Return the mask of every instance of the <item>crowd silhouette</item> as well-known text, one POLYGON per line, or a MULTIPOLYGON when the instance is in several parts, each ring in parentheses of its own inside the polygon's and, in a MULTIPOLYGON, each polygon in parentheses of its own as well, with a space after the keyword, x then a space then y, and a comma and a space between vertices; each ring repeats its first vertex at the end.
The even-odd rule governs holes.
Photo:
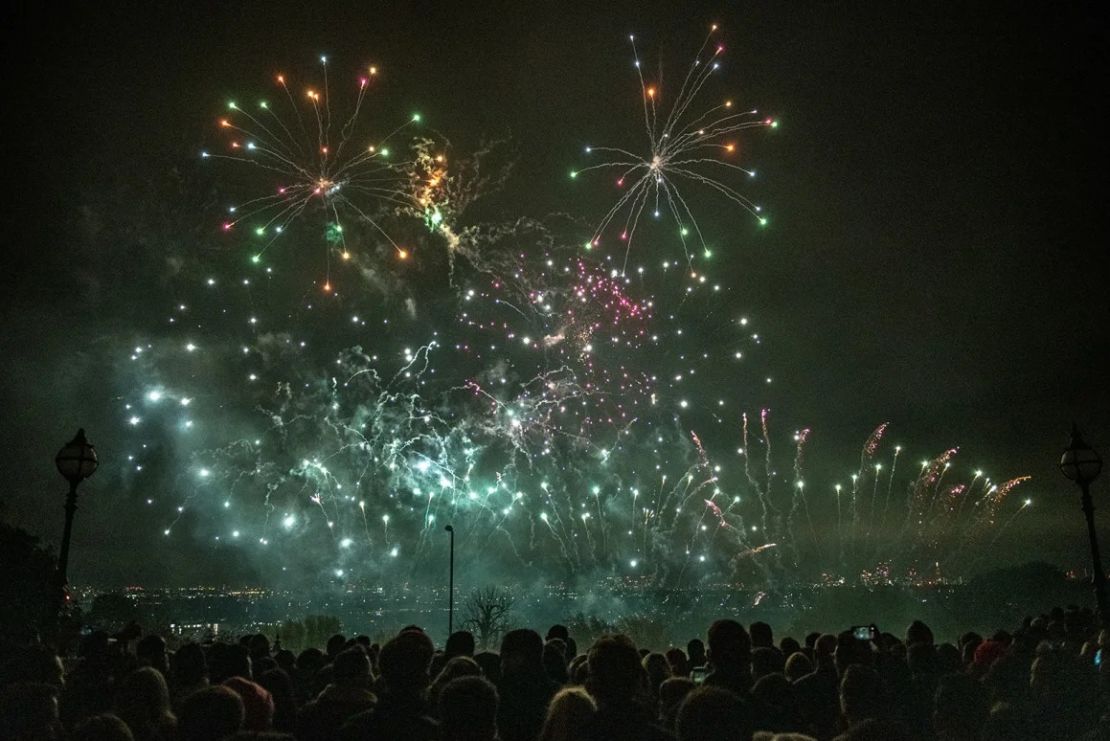
POLYGON ((6 643, 0 656, 0 740, 72 739, 76 741, 219 741, 226 739, 337 741, 786 741, 823 740, 1020 741, 1039 739, 1110 739, 1110 662, 1101 660, 1110 636, 1091 611, 1073 607, 1026 619, 1013 631, 1001 630, 987 637, 969 631, 953 642, 937 642, 927 624, 914 622, 899 636, 873 627, 776 639, 771 625, 721 619, 684 647, 638 647, 625 635, 604 635, 581 649, 565 626, 553 625, 544 637, 532 629, 515 629, 504 634, 498 652, 477 651, 472 634, 456 631, 440 649, 423 629, 410 625, 380 646, 365 636, 334 635, 323 649, 309 648, 296 655, 258 633, 233 642, 186 643, 171 652, 159 634, 93 632, 83 637, 76 657, 65 662, 41 642, 6 643))

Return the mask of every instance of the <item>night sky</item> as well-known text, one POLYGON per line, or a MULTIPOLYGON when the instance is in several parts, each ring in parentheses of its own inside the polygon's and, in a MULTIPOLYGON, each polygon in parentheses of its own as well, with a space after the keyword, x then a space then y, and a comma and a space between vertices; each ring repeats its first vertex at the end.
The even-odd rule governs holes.
POLYGON ((906 446, 911 464, 958 445, 963 472, 982 466, 998 479, 1030 473, 1018 496, 1036 502, 995 546, 985 565, 1038 558, 1081 569, 1087 553, 1075 490, 1054 468, 1074 419, 1104 456, 1110 435, 1105 357, 1109 356, 1105 188, 1106 32, 1095 4, 1020 10, 1008 4, 941 5, 728 3, 491 3, 295 4, 281 2, 152 9, 143 3, 9 12, 3 137, 6 169, 3 402, 6 487, 0 515, 53 542, 61 535, 63 485, 50 459, 81 425, 101 456, 101 471, 82 487, 70 580, 107 584, 249 579, 262 572, 232 568, 231 549, 213 549, 197 523, 186 538, 161 539, 164 518, 141 506, 145 498, 178 496, 174 461, 162 459, 157 479, 123 475, 133 445, 121 409, 128 391, 118 355, 188 293, 180 286, 194 275, 226 270, 238 245, 220 235, 214 209, 234 182, 223 169, 202 168, 196 154, 218 141, 214 124, 229 97, 263 90, 277 70, 307 70, 323 52, 345 71, 373 62, 383 67, 381 109, 402 119, 416 110, 462 154, 492 138, 509 139, 517 161, 508 184, 482 206, 493 218, 570 213, 595 224, 612 200, 603 182, 570 183, 589 142, 637 141, 639 97, 626 36, 634 31, 648 68, 683 69, 710 23, 719 23, 728 52, 718 89, 781 120, 777 131, 742 137, 760 176, 749 190, 772 215, 766 230, 719 198, 700 199, 699 221, 729 245, 711 277, 729 287, 721 313, 750 316, 761 334, 758 375, 775 381, 754 391, 726 389, 750 415, 769 405, 783 467, 788 467, 793 430, 813 428, 806 466, 825 490, 856 468, 861 444, 878 423, 891 422, 886 440, 906 446))

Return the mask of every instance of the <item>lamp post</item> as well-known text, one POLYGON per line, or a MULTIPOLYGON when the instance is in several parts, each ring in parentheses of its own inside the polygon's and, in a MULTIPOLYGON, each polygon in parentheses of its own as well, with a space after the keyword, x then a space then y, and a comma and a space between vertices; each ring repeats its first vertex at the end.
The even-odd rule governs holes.
POLYGON ((60 601, 64 601, 64 592, 67 582, 67 571, 73 520, 76 509, 77 487, 80 482, 93 474, 97 470, 98 462, 94 447, 88 443, 83 429, 79 429, 73 439, 60 449, 55 458, 55 463, 59 472, 70 484, 66 500, 65 509, 66 516, 56 575, 60 601))
POLYGON ((452 525, 448 525, 444 528, 449 534, 450 538, 449 549, 449 601, 448 624, 448 635, 450 636, 453 632, 453 613, 454 599, 453 584, 454 562, 454 529, 452 525))
POLYGON ((1105 626, 1110 616, 1105 589, 1106 577, 1102 567, 1100 553, 1094 521, 1094 510, 1089 489, 1090 485, 1101 473, 1102 461, 1098 453, 1082 440, 1077 426, 1073 423, 1071 443, 1064 451, 1059 463, 1059 467, 1064 476, 1078 484, 1082 493, 1082 508, 1086 519, 1093 564, 1093 581, 1100 622, 1105 626))

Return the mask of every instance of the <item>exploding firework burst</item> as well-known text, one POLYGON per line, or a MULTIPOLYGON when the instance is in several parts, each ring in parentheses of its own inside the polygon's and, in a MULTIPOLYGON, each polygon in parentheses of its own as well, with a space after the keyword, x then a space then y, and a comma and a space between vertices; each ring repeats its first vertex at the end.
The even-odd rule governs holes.
POLYGON ((598 224, 586 247, 597 247, 607 229, 620 227, 619 238, 625 246, 626 259, 642 217, 647 213, 658 220, 666 213, 673 219, 687 260, 691 259, 690 246, 696 246, 707 258, 712 254, 690 204, 680 186, 695 184, 716 192, 757 218, 761 226, 769 222, 760 207, 719 176, 731 175, 751 179, 756 172, 737 163, 739 151, 737 136, 747 129, 777 127, 776 119, 761 116, 755 109, 737 113, 731 100, 726 100, 699 114, 694 106, 706 83, 720 68, 724 47, 713 39, 718 27, 714 25, 704 41, 670 105, 665 104, 662 84, 646 82, 633 35, 629 37, 633 48, 634 62, 641 94, 644 124, 648 145, 646 154, 637 154, 627 148, 589 145, 585 147, 586 154, 607 158, 571 172, 571 178, 593 171, 605 171, 615 175, 615 185, 622 193, 598 224))
MULTIPOLYGON (((161 530, 171 542, 182 535, 259 550, 296 544, 308 563, 292 557, 281 563, 333 579, 419 572, 442 524, 452 521, 461 536, 478 539, 492 564, 546 563, 565 575, 627 570, 664 581, 735 558, 754 561, 760 545, 742 528, 722 531, 697 502, 723 496, 708 455, 677 419, 698 405, 697 371, 736 363, 734 346, 749 347, 748 327, 737 324, 738 336, 721 335, 721 353, 703 348, 680 314, 655 317, 652 284, 675 288, 666 269, 621 276, 610 259, 588 260, 532 222, 465 231, 454 265, 430 280, 391 283, 385 290, 347 291, 323 301, 296 289, 297 275, 283 270, 258 283, 231 261, 231 274, 198 275, 153 340, 126 348, 131 380, 122 417, 132 434, 135 486, 149 478, 153 450, 176 450, 187 472, 164 494, 146 497, 146 506, 163 515, 161 530)), ((680 297, 700 317, 709 316, 700 302, 719 296, 710 283, 680 297)), ((451 225, 438 224, 429 240, 456 233, 451 225)), ((412 267, 424 270, 448 264, 427 259, 412 267)))
MULTIPOLYGON (((485 276, 483 288, 465 290, 459 317, 467 328, 494 335, 521 349, 537 365, 538 374, 529 397, 564 420, 563 432, 583 440, 605 428, 623 428, 639 415, 639 410, 649 405, 657 385, 651 376, 636 368, 646 346, 651 344, 652 299, 636 297, 630 289, 631 280, 605 265, 553 251, 543 256, 540 271, 523 261, 506 277, 485 276)), ((518 415, 513 424, 521 427, 524 419, 518 415)))
MULTIPOLYGON (((452 523, 476 563, 502 565, 508 574, 530 565, 554 575, 630 574, 673 586, 722 577, 781 587, 824 574, 856 580, 920 573, 920 565, 947 563, 1014 521, 1005 504, 1019 478, 995 486, 979 474, 967 485, 943 481, 956 450, 926 461, 916 479, 895 479, 900 446, 887 469, 881 460, 885 423, 866 440, 844 509, 840 495, 813 501, 815 515, 837 513, 835 538, 815 528, 804 467, 810 430, 794 433, 792 478, 776 472, 767 411, 751 440, 740 394, 761 387, 766 374, 743 369, 761 341, 748 319, 717 303, 729 289, 672 260, 646 262, 628 271, 614 255, 580 255, 577 242, 534 220, 463 225, 462 214, 488 184, 504 182, 503 170, 446 164, 444 150, 432 141, 417 141, 412 163, 389 163, 358 143, 354 123, 333 128, 325 94, 306 96, 309 114, 301 160, 281 156, 298 146, 296 130, 264 107, 255 115, 234 106, 226 127, 235 137, 228 158, 280 173, 294 189, 242 205, 235 222, 260 219, 264 243, 312 208, 331 226, 347 208, 384 235, 373 214, 390 207, 426 221, 426 243, 446 241, 446 260, 423 259, 364 290, 306 297, 291 273, 253 282, 237 262, 224 272, 206 265, 146 340, 127 346, 128 387, 120 393, 130 449, 125 483, 142 496, 168 545, 183 537, 260 554, 259 563, 288 565, 328 579, 403 578, 424 572, 442 545, 442 525, 452 523), (183 473, 167 487, 150 475, 170 455, 183 473)), ((688 112, 722 53, 717 49, 694 65, 669 113, 656 115, 657 92, 645 92, 645 119, 656 162, 630 161, 637 178, 605 223, 628 217, 628 240, 649 202, 665 207, 705 245, 677 184, 702 168, 740 166, 699 157, 736 130, 774 123, 716 109, 695 119, 688 112)), ((357 121, 367 83, 362 83, 350 122, 357 121)))
POLYGON ((330 257, 333 252, 345 261, 351 259, 351 247, 344 226, 345 216, 367 225, 391 246, 397 259, 408 259, 410 250, 398 244, 382 224, 383 214, 397 210, 418 212, 423 204, 419 198, 430 199, 428 184, 414 174, 415 159, 406 159, 403 145, 393 146, 401 133, 421 120, 419 113, 390 131, 373 135, 363 115, 366 98, 380 71, 372 65, 353 81, 354 101, 346 115, 334 110, 327 58, 321 57, 322 89, 310 86, 295 93, 283 73, 274 77, 281 101, 274 102, 264 99, 250 106, 229 100, 226 113, 219 119, 219 128, 228 135, 224 151, 202 153, 202 158, 234 161, 265 177, 268 187, 266 193, 229 207, 222 229, 229 232, 240 226, 250 229, 255 240, 251 260, 258 263, 269 248, 302 216, 312 215, 320 219, 327 248, 325 292, 331 290, 330 257))

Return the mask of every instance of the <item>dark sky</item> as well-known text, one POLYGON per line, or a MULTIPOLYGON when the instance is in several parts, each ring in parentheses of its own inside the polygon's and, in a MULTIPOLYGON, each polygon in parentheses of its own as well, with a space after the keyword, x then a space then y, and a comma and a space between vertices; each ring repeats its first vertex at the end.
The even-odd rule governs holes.
MULTIPOLYGON (((148 308, 111 301, 119 282, 146 281, 130 245, 93 249, 81 238, 89 205, 117 192, 142 199, 144 180, 183 163, 206 143, 212 117, 225 97, 325 52, 353 66, 373 59, 384 67, 392 104, 420 111, 462 149, 487 136, 511 135, 521 158, 513 188, 516 207, 532 213, 590 208, 588 193, 569 188, 565 177, 586 142, 620 129, 629 113, 626 34, 637 33, 644 58, 683 65, 709 22, 723 25, 730 89, 783 121, 773 138, 755 142, 762 199, 773 215, 772 229, 740 244, 742 307, 760 319, 778 384, 773 402, 784 424, 813 427, 818 459, 850 461, 871 428, 889 419, 894 435, 929 453, 959 444, 962 465, 1035 476, 1027 491, 1039 508, 1004 549, 1004 559, 1040 557, 1081 567, 1085 549, 1073 491, 1054 469, 1073 419, 1105 455, 1110 435, 1106 373, 1110 344, 1106 225, 1106 27, 1095 2, 1018 8, 1012 4, 764 3, 297 3, 278 3, 46 6, 8 11, 3 142, 6 177, 3 364, 5 516, 52 540, 61 529, 61 484, 50 458, 77 426, 102 418, 111 404, 97 347, 111 326, 122 332, 148 308)), ((93 549, 98 501, 113 497, 104 475, 89 482, 75 549, 93 549)), ((71 568, 75 578, 119 576, 118 563, 102 569, 71 568)))

